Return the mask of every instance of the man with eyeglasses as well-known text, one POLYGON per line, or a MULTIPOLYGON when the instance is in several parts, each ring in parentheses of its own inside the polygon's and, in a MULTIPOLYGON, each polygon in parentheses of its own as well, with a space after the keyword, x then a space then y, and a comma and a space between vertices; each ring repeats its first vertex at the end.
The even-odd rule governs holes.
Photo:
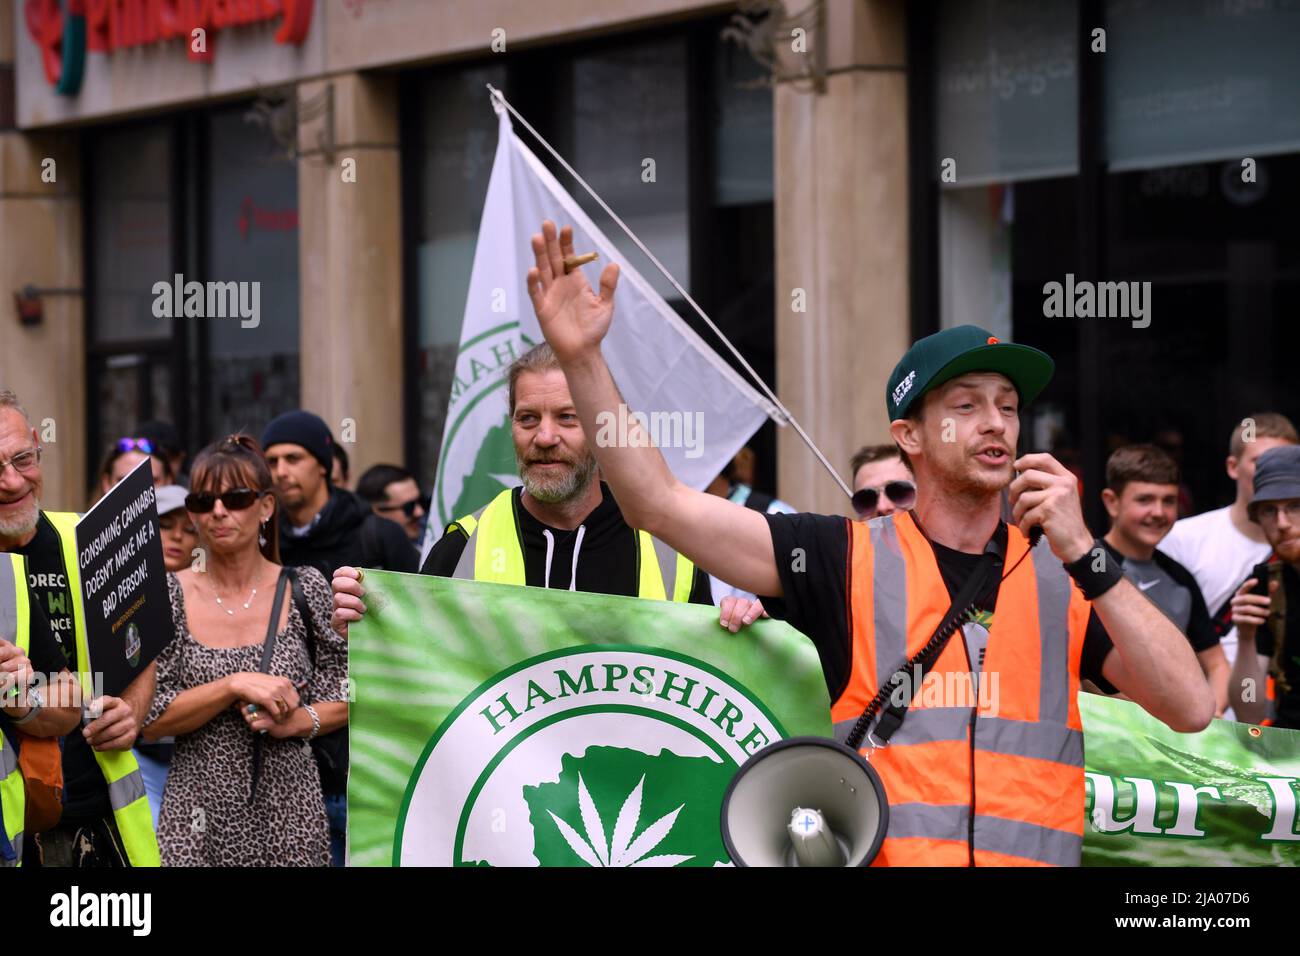
POLYGON ((357 484, 356 493, 369 504, 376 515, 401 526, 413 544, 418 548, 424 534, 427 511, 424 497, 413 474, 399 466, 388 464, 379 464, 371 467, 361 476, 357 484))
POLYGON ((1300 446, 1286 445, 1267 450, 1256 461, 1253 495, 1248 506, 1249 519, 1259 525, 1273 550, 1270 560, 1256 566, 1232 600, 1232 618, 1237 627, 1238 649, 1229 686, 1237 719, 1258 724, 1268 717, 1269 704, 1264 689, 1269 675, 1275 680, 1275 726, 1300 729, 1300 446))
MULTIPOLYGON (((106 696, 88 702, 86 712, 96 718, 65 736, 63 754, 64 802, 61 822, 25 843, 24 865, 92 867, 159 865, 159 854, 141 772, 132 749, 154 694, 155 669, 152 663, 118 697, 106 696)), ((25 556, 31 593, 49 620, 70 670, 80 674, 84 686, 92 686, 84 627, 78 627, 77 598, 80 586, 75 537, 76 513, 43 511, 39 505, 42 492, 41 450, 35 430, 14 392, 0 389, 0 550, 25 556)))
POLYGON ((862 520, 891 514, 898 510, 908 510, 915 504, 916 488, 911 468, 902 460, 902 454, 897 445, 890 443, 860 448, 851 460, 851 468, 853 487, 852 507, 857 517, 862 520))

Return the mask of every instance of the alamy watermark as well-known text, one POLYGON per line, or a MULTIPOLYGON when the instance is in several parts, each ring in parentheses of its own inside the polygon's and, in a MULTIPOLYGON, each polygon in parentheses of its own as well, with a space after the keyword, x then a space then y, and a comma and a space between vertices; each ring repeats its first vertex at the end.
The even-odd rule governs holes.
POLYGON ((1093 282, 1089 280, 1076 281, 1073 273, 1067 273, 1064 283, 1050 281, 1043 286, 1044 301, 1043 316, 1050 318, 1131 318, 1133 328, 1147 328, 1151 322, 1151 281, 1093 282))
POLYGON ((176 273, 171 283, 164 280, 155 283, 151 290, 155 296, 152 309, 153 315, 158 318, 240 318, 241 328, 257 328, 260 324, 260 281, 199 282, 193 280, 186 282, 182 274, 176 273))
POLYGON ((636 447, 683 448, 687 459, 698 459, 703 453, 704 412, 656 411, 648 413, 629 410, 626 404, 620 403, 616 412, 604 411, 598 413, 596 443, 598 447, 636 447))

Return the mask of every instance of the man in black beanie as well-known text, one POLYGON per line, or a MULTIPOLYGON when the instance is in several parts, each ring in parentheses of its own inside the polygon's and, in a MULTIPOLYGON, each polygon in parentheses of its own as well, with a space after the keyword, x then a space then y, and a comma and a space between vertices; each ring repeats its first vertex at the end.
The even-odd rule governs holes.
MULTIPOLYGON (((284 566, 313 566, 331 580, 335 569, 344 565, 412 573, 418 572, 418 554, 400 526, 373 513, 368 504, 350 491, 330 486, 334 439, 321 417, 301 409, 280 415, 265 428, 261 439, 280 505, 280 556, 284 566)), ((339 766, 321 766, 321 778, 331 830, 331 847, 334 865, 342 865, 346 812, 346 728, 335 732, 342 742, 331 746, 339 755, 339 766)))
POLYGON ((352 492, 333 487, 329 477, 333 460, 333 438, 326 423, 313 413, 300 410, 281 414, 268 425, 262 435, 263 448, 275 483, 280 507, 280 546, 282 561, 287 566, 313 565, 329 578, 336 567, 349 565, 415 573, 419 556, 399 528, 374 515, 369 506, 352 492))

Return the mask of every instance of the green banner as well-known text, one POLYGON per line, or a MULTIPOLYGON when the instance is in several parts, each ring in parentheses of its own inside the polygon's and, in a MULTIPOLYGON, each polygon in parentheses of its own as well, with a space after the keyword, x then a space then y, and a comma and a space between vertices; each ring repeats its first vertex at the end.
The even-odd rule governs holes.
POLYGON ((367 616, 350 628, 349 665, 355 695, 350 710, 348 865, 475 865, 714 866, 728 863, 718 826, 722 796, 738 765, 770 741, 792 736, 830 734, 829 700, 813 644, 783 623, 765 620, 734 635, 719 626, 716 608, 409 575, 366 571, 367 616))
POLYGON ((1178 734, 1131 702, 1083 694, 1079 696, 1085 730, 1086 796, 1083 863, 1096 866, 1255 866, 1300 865, 1300 834, 1297 830, 1297 797, 1300 793, 1300 732, 1218 720, 1198 734, 1178 734))
MULTIPOLYGON (((368 615, 351 628, 349 654, 355 696, 350 710, 349 865, 719 865, 727 862, 718 824, 722 794, 739 764, 767 743, 789 736, 830 734, 829 701, 813 644, 780 622, 764 621, 733 636, 718 625, 715 608, 379 572, 366 572, 368 615)), ((1177 734, 1132 703, 1082 694, 1086 761, 1084 865, 1161 866, 1299 865, 1300 732, 1217 721, 1200 734, 1177 734)))

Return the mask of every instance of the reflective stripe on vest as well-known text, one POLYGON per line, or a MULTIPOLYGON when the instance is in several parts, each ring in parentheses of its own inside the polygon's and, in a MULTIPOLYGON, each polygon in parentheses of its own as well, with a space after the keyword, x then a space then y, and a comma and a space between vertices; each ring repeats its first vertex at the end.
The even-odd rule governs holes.
MULTIPOLYGON (((0 866, 21 866, 25 810, 25 786, 18 763, 17 748, 0 732, 0 826, 5 842, 0 858, 0 866)), ((30 610, 25 564, 20 554, 0 554, 0 639, 14 644, 27 653, 30 647, 30 610)))
POLYGON ((25 786, 18 764, 17 751, 4 734, 0 732, 0 819, 3 823, 3 832, 5 843, 0 859, 0 866, 21 866, 25 807, 25 786))
MULTIPOLYGON (((92 751, 108 786, 110 805, 130 863, 134 867, 161 866, 161 861, 151 814, 145 794, 143 779, 138 763, 132 751, 92 751)), ((79 516, 73 513, 43 512, 58 533, 63 551, 64 567, 72 600, 78 672, 84 698, 88 701, 93 693, 93 680, 87 665, 89 657, 85 621, 80 596, 81 586, 76 544, 75 529, 79 516)))
MULTIPOLYGON (((486 506, 450 525, 447 530, 458 527, 467 535, 468 540, 453 574, 456 578, 520 585, 526 584, 523 545, 516 516, 513 489, 506 489, 486 506)), ((694 563, 644 531, 638 531, 638 598, 665 600, 670 593, 673 601, 684 603, 689 600, 694 574, 694 563)))
MULTIPOLYGON (((914 695, 907 716, 887 747, 869 753, 884 782, 891 806, 889 830, 876 862, 883 865, 968 865, 973 851, 975 865, 1078 865, 1081 855, 1084 795, 1082 726, 1077 706, 1078 672, 1089 605, 1073 591, 1067 574, 1044 543, 1008 575, 999 588, 977 697, 960 632, 953 637, 914 695), (976 801, 971 819, 972 763, 976 801)), ((923 647, 952 603, 930 545, 907 512, 850 525, 852 664, 849 680, 831 709, 837 738, 843 741, 878 687, 923 647)), ((1010 526, 1004 570, 1014 567, 1029 547, 1023 533, 1010 526)))

